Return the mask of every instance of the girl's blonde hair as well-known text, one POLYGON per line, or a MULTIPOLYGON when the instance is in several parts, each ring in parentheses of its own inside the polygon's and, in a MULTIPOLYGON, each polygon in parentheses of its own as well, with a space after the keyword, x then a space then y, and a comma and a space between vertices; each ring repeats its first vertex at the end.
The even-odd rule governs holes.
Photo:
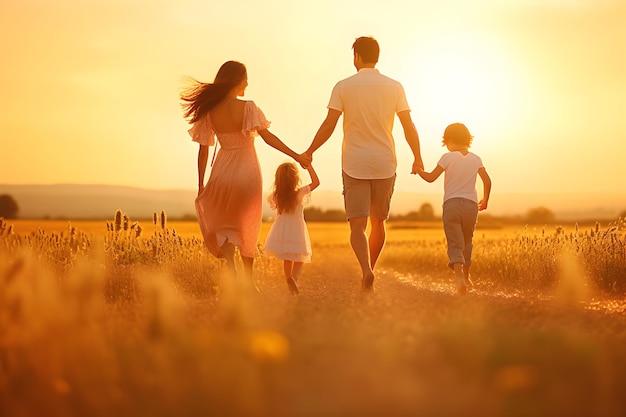
POLYGON ((294 211, 298 203, 297 198, 297 193, 300 180, 299 171, 296 165, 290 162, 287 162, 280 165, 276 171, 273 191, 270 198, 270 202, 276 209, 279 214, 284 213, 290 213, 294 211))

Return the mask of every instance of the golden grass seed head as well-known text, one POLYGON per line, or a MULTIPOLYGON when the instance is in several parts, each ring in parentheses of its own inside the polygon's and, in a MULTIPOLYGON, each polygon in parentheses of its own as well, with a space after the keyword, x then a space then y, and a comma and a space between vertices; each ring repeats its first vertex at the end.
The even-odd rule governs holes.
POLYGON ((117 210, 115 213, 114 223, 115 225, 115 231, 117 232, 121 230, 122 226, 122 214, 121 210, 117 210))
POLYGON ((165 212, 163 209, 160 214, 160 224, 162 229, 165 230, 166 228, 167 221, 167 217, 165 212))

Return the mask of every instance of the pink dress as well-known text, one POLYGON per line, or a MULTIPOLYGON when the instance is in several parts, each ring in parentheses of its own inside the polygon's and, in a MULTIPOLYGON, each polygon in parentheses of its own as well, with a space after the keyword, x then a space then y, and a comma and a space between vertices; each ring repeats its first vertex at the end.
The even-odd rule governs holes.
MULTIPOLYGON (((273 256, 281 260, 310 263, 312 253, 310 239, 303 212, 304 208, 309 202, 311 191, 309 185, 298 189, 298 203, 293 213, 284 213, 278 214, 268 233, 264 246, 264 250, 267 255, 273 256)), ((270 196, 270 204, 275 207, 270 196)))
POLYGON ((214 145, 216 135, 220 146, 207 183, 195 200, 197 216, 206 247, 215 257, 224 257, 220 247, 227 240, 238 247, 241 255, 247 257, 255 257, 259 254, 257 245, 262 219, 262 180, 260 166, 254 144, 254 137, 258 135, 257 131, 268 128, 270 124, 260 109, 251 101, 247 101, 244 106, 243 125, 240 131, 228 133, 216 133, 213 127, 208 113, 189 130, 192 140, 206 146, 214 145))

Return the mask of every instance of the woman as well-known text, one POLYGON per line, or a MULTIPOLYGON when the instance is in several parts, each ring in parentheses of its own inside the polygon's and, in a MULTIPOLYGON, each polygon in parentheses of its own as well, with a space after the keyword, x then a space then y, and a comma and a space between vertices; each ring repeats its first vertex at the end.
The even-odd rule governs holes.
POLYGON ((262 180, 259 162, 254 145, 255 136, 260 135, 268 145, 299 161, 299 155, 292 150, 268 130, 270 123, 253 101, 239 100, 248 84, 246 67, 241 63, 230 60, 221 66, 212 84, 193 80, 193 85, 180 96, 186 119, 194 126, 189 131, 193 141, 200 143, 198 158, 198 194, 195 203, 199 223, 206 247, 216 257, 225 258, 230 271, 236 272, 234 261, 235 247, 239 249, 246 274, 252 278, 253 259, 259 254, 257 245, 262 219, 262 180), (203 183, 208 160, 209 147, 215 145, 216 136, 221 147, 213 157, 212 168, 208 183, 203 183))

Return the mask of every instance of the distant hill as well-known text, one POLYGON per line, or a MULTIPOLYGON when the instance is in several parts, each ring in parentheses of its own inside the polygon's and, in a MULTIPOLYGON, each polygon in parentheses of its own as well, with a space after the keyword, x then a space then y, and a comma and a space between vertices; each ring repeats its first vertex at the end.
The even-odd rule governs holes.
POLYGON ((0 194, 9 194, 14 197, 20 207, 19 218, 62 218, 75 219, 112 218, 116 210, 120 209, 133 218, 150 218, 153 212, 165 210, 169 217, 181 217, 195 212, 193 204, 195 192, 190 190, 155 190, 121 186, 99 185, 59 184, 55 185, 0 185, 0 194))
MULTIPOLYGON (((19 218, 111 219, 118 208, 134 219, 143 219, 152 217, 153 212, 164 210, 171 219, 195 215, 194 202, 196 191, 189 189, 158 190, 123 186, 68 184, 46 185, 0 185, 0 194, 10 194, 15 198, 20 208, 19 218)), ((626 209, 626 194, 576 194, 570 193, 538 194, 493 193, 488 212, 495 216, 505 216, 524 215, 531 207, 545 207, 553 211, 559 219, 602 219, 613 218, 626 209)), ((399 215, 418 210, 423 203, 430 203, 434 208, 436 214, 440 214, 442 194, 424 194, 396 191, 392 203, 392 214, 399 215)), ((317 190, 313 193, 311 205, 325 210, 334 209, 343 209, 343 199, 340 191, 317 190)), ((264 199, 264 215, 270 217, 273 213, 264 199)))

